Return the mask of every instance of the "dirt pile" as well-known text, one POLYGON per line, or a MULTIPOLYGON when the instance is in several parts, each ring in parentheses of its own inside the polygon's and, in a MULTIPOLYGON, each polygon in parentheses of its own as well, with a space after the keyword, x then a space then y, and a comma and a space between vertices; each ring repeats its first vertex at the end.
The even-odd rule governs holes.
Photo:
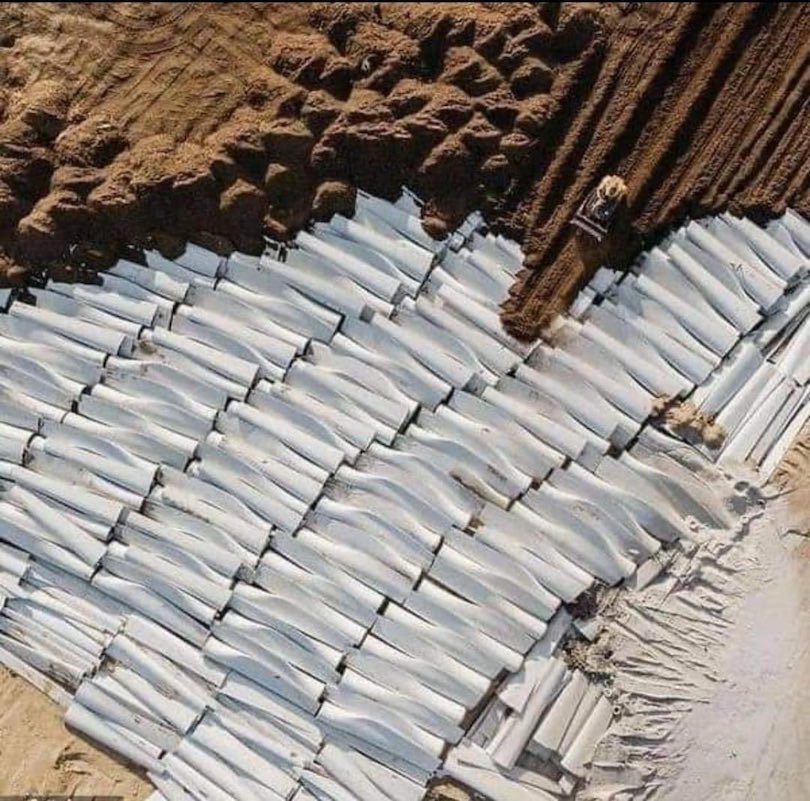
POLYGON ((80 264, 103 268, 128 244, 154 244, 171 256, 188 237, 219 250, 260 250, 262 232, 283 238, 310 220, 352 210, 356 187, 390 198, 406 183, 428 200, 425 228, 439 236, 473 208, 481 208, 494 227, 523 241, 530 259, 503 312, 506 325, 521 337, 533 337, 605 255, 627 256, 645 235, 663 229, 687 213, 726 206, 771 213, 789 202, 808 208, 807 96, 810 10, 802 4, 233 4, 8 4, 0 7, 0 269, 7 283, 22 283, 30 269, 46 266, 70 274, 80 264), (625 176, 631 193, 625 224, 607 249, 583 248, 572 239, 568 220, 585 194, 608 171, 625 176))
POLYGON ((698 409, 690 401, 683 401, 676 398, 661 397, 656 400, 653 406, 653 419, 671 430, 678 436, 687 442, 694 445, 704 444, 711 449, 717 449, 722 446, 726 438, 726 433, 723 429, 714 419, 698 409))
POLYGON ((170 4, 35 6, 8 4, 0 10, 0 28, 6 32, 0 55, 0 71, 6 87, 0 104, 0 213, 3 250, 23 266, 84 260, 109 261, 123 244, 154 239, 165 249, 190 236, 224 250, 234 247, 253 252, 261 248, 263 231, 282 238, 309 220, 353 209, 355 187, 393 198, 405 182, 431 200, 431 230, 439 234, 489 195, 493 207, 525 167, 526 156, 556 106, 552 91, 557 78, 567 83, 600 34, 599 12, 573 9, 559 22, 555 9, 529 6, 282 4, 225 6, 170 4))

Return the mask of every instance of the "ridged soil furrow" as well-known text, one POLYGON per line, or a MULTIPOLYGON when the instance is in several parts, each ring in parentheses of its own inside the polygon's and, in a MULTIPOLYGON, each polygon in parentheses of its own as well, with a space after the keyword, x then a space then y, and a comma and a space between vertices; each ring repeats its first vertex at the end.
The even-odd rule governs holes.
MULTIPOLYGON (((606 65, 599 74, 588 104, 584 97, 581 105, 582 111, 576 111, 577 104, 572 102, 573 95, 567 96, 566 105, 570 106, 572 114, 566 130, 569 139, 576 136, 580 128, 587 127, 580 119, 583 115, 598 117, 604 105, 609 102, 614 71, 611 65, 606 65)), ((516 333, 520 328, 519 318, 524 312, 524 306, 529 303, 534 283, 543 278, 540 270, 524 268, 518 272, 515 280, 509 289, 508 295, 502 305, 502 318, 505 324, 511 315, 515 317, 513 328, 516 333)), ((541 189, 535 189, 532 194, 532 206, 525 213, 528 218, 534 220, 544 217, 546 207, 553 212, 555 205, 547 202, 546 192, 541 189)), ((553 185, 549 180, 547 171, 539 182, 538 187, 547 187, 550 192, 553 185)), ((537 229, 533 221, 528 227, 526 239, 532 239, 537 229)), ((525 338, 535 336, 524 331, 515 335, 525 338)), ((528 251, 534 246, 524 240, 524 250, 528 251)))
MULTIPOLYGON (((593 108, 581 113, 570 131, 566 147, 556 158, 559 167, 548 172, 539 186, 537 211, 529 216, 529 237, 543 237, 543 248, 530 248, 540 256, 559 247, 559 234, 567 232, 567 222, 574 207, 581 202, 582 194, 587 191, 622 150, 631 147, 652 110, 653 102, 669 80, 682 56, 683 49, 699 35, 699 31, 715 11, 713 6, 691 5, 672 9, 672 21, 677 27, 677 33, 670 36, 663 46, 654 34, 621 56, 616 63, 605 65, 608 71, 594 93, 593 108), (541 226, 549 231, 548 235, 541 234, 541 226), (635 99, 628 103, 629 93, 635 99), (546 213, 545 208, 551 208, 551 214, 546 213)), ((549 266, 540 258, 540 267, 549 266)))
POLYGON ((741 177, 750 173, 750 165, 767 131, 771 128, 780 108, 793 88, 800 84, 807 69, 808 39, 810 32, 805 24, 810 18, 806 15, 791 13, 802 8, 780 7, 781 13, 768 28, 758 36, 755 44, 746 56, 745 64, 740 67, 747 72, 747 79, 741 84, 731 76, 725 99, 726 120, 735 126, 734 134, 742 127, 742 136, 733 136, 729 146, 733 151, 734 159, 723 158, 718 162, 711 162, 709 166, 716 169, 716 177, 711 186, 710 203, 720 202, 718 198, 727 198, 732 190, 731 184, 740 182, 741 177), (738 104, 741 97, 748 99, 756 114, 739 113, 738 104), (786 72, 784 63, 788 58, 794 67, 786 72), (804 50, 804 55, 795 53, 804 50))
POLYGON ((771 156, 764 166, 761 174, 764 179, 753 187, 752 197, 743 196, 743 202, 747 202, 750 209, 757 212, 765 212, 772 207, 786 205, 786 198, 790 196, 790 185, 800 177, 802 168, 807 168, 807 158, 801 147, 801 142, 810 128, 810 103, 805 102, 802 108, 792 119, 789 127, 776 142, 771 156))
POLYGON ((722 95, 724 82, 732 72, 768 11, 766 6, 748 5, 725 6, 725 12, 717 21, 719 30, 707 30, 694 54, 685 63, 680 76, 683 80, 683 89, 677 96, 668 126, 665 118, 655 129, 659 140, 649 159, 645 152, 646 178, 641 192, 631 185, 631 217, 638 217, 638 224, 647 228, 651 221, 664 219, 669 215, 675 218, 683 214, 689 185, 699 179, 705 163, 705 148, 711 145, 711 121, 713 111, 722 116, 722 95), (701 142, 702 148, 692 147, 694 142, 701 142))
POLYGON ((763 182, 761 178, 771 175, 766 165, 773 164, 774 153, 783 150, 786 140, 792 139, 788 132, 792 129, 798 131, 797 139, 807 135, 807 127, 797 127, 797 121, 806 115, 807 106, 810 99, 810 43, 803 60, 803 74, 788 93, 780 95, 766 126, 757 140, 756 146, 741 164, 737 175, 733 177, 722 200, 726 202, 733 202, 736 196, 744 193, 751 187, 763 182))
POLYGON ((649 114, 654 99, 676 69, 684 47, 698 35, 705 22, 716 10, 710 6, 671 8, 678 34, 670 38, 662 50, 654 36, 639 46, 612 63, 607 64, 593 95, 593 107, 580 114, 569 132, 569 140, 564 152, 558 155, 559 168, 546 174, 536 190, 537 201, 529 212, 528 249, 536 258, 532 269, 522 272, 503 307, 502 320, 509 330, 524 332, 526 326, 520 322, 539 299, 558 295, 567 300, 582 274, 570 275, 574 262, 562 257, 570 233, 568 222, 581 198, 605 170, 632 142, 644 126, 644 117, 649 114), (624 96, 631 88, 638 101, 629 104, 624 96), (638 57, 641 48, 647 48, 648 57, 638 57), (597 130, 598 134, 591 148, 586 147, 597 130), (546 218, 546 209, 553 209, 546 218))
MULTIPOLYGON (((743 56, 735 62, 726 80, 720 81, 721 85, 705 113, 692 130, 680 130, 681 137, 689 143, 701 142, 699 148, 691 146, 682 153, 677 167, 670 171, 663 185, 659 185, 652 202, 646 207, 641 204, 639 196, 635 195, 633 200, 638 213, 635 223, 641 229, 647 230, 656 227, 656 220, 664 220, 665 208, 670 214, 699 213, 700 207, 708 205, 707 194, 711 192, 717 175, 733 156, 750 120, 749 115, 734 113, 735 97, 747 96, 757 89, 761 64, 767 63, 767 42, 765 36, 758 32, 745 47, 743 56), (688 196, 688 202, 684 204, 683 195, 688 196)), ((709 40, 707 52, 701 54, 708 63, 718 56, 717 48, 709 40)), ((737 6, 728 6, 728 14, 739 14, 737 6)), ((686 72, 683 77, 688 81, 690 73, 686 72)))
POLYGON ((805 109, 805 129, 799 133, 799 139, 793 141, 793 145, 799 165, 785 192, 785 198, 791 198, 790 203, 800 212, 806 216, 810 216, 810 161, 803 152, 802 143, 807 131, 807 118, 805 109))
MULTIPOLYGON (((558 148, 562 149, 570 138, 581 112, 598 117, 604 103, 609 100, 610 93, 603 63, 605 47, 602 41, 593 42, 584 54, 569 82, 568 89, 560 99, 560 108, 556 125, 544 136, 542 146, 538 148, 537 158, 532 161, 531 170, 518 180, 509 193, 512 198, 523 198, 532 186, 543 184, 550 168, 557 160, 558 148)), ((533 220, 542 220, 555 209, 554 197, 532 190, 532 205, 527 214, 533 220)))

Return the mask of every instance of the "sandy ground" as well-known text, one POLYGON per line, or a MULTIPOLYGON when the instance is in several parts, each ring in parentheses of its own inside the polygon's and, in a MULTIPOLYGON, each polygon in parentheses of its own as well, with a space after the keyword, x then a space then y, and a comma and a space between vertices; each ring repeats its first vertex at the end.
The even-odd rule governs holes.
POLYGON ((425 225, 439 235, 473 209, 482 209, 494 227, 524 241, 528 264, 504 310, 504 322, 516 336, 534 338, 605 256, 617 263, 632 256, 642 242, 688 215, 726 208, 767 216, 789 204, 810 211, 810 138, 806 135, 810 103, 810 5, 784 3, 226 4, 33 4, 7 3, 0 5, 0 275, 13 284, 23 282, 33 268, 109 264, 127 245, 156 244, 169 256, 189 237, 220 250, 259 251, 264 233, 283 238, 312 218, 353 209, 355 187, 393 197, 405 183, 428 200, 425 225), (630 189, 629 204, 610 241, 598 249, 573 239, 569 221, 580 202, 606 172, 623 174, 630 189))
POLYGON ((147 781, 117 759, 69 731, 62 722, 63 710, 35 688, 5 669, 0 667, 0 794, 26 795, 36 793, 48 793, 114 796, 120 796, 121 801, 139 801, 150 795, 151 787, 147 781))
POLYGON ((775 486, 765 487, 766 503, 753 505, 749 521, 735 531, 715 530, 671 552, 669 565, 653 583, 639 592, 619 594, 603 601, 604 630, 591 649, 610 674, 608 692, 612 694, 618 716, 597 752, 592 782, 581 797, 602 801, 801 801, 810 798, 810 771, 807 760, 810 736, 810 472, 794 469, 804 451, 805 434, 784 460, 795 482, 788 493, 775 486))
POLYGON ((810 749, 810 542, 776 538, 772 527, 765 559, 771 562, 766 579, 744 599, 731 635, 719 657, 718 672, 724 680, 709 702, 699 707, 685 719, 673 738, 672 749, 685 755, 674 780, 663 786, 656 798, 665 801, 695 801, 700 798, 715 801, 806 801, 810 796, 810 769, 806 760, 810 749))

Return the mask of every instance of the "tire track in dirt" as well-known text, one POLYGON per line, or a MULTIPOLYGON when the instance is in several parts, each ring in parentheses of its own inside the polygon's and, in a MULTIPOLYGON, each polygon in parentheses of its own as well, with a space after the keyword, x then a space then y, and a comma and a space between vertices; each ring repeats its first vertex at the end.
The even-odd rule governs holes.
POLYGON ((173 26, 194 7, 194 3, 175 3, 167 4, 163 7, 158 6, 154 8, 154 13, 159 14, 157 19, 137 17, 138 9, 129 14, 126 4, 110 3, 100 3, 99 8, 99 13, 101 17, 107 20, 116 27, 124 28, 136 34, 146 31, 152 32, 159 28, 168 28, 166 40, 171 38, 173 31, 173 26))
MULTIPOLYGON (((807 73, 808 65, 806 57, 791 57, 794 68, 785 73, 779 58, 780 53, 789 52, 797 38, 796 22, 801 23, 801 15, 791 15, 780 26, 778 43, 772 47, 768 36, 762 34, 757 37, 756 48, 748 62, 748 81, 733 89, 761 104, 762 114, 748 119, 743 115, 736 115, 746 134, 740 137, 737 149, 739 158, 745 161, 741 169, 728 169, 728 165, 720 165, 720 173, 713 187, 712 202, 717 202, 717 198, 729 196, 734 190, 733 183, 748 179, 760 168, 755 159, 756 150, 760 149, 764 134, 772 128, 778 107, 782 102, 782 97, 792 86, 801 91, 801 77, 807 73), (767 68, 761 76, 753 67, 758 59, 767 59, 767 68), (773 91, 774 82, 779 82, 779 90, 773 91)), ((799 42, 799 47, 808 53, 808 46, 799 42)))
POLYGON ((802 205, 801 197, 806 199, 810 181, 808 181, 808 164, 807 157, 796 144, 802 140, 810 129, 810 106, 805 102, 800 114, 797 114, 781 144, 774 152, 771 161, 775 166, 769 171, 770 179, 765 186, 763 207, 760 213, 764 215, 769 213, 767 198, 775 191, 782 191, 781 187, 787 186, 787 192, 793 191, 799 199, 798 205, 802 205))
MULTIPOLYGON (((806 42, 800 62, 800 74, 787 86, 793 86, 785 99, 784 92, 776 93, 768 109, 769 119, 764 129, 755 136, 755 142, 741 170, 728 170, 728 185, 724 193, 719 196, 723 200, 732 197, 754 181, 758 175, 774 175, 770 165, 781 163, 776 155, 785 150, 802 160, 802 138, 807 136, 806 116, 810 93, 810 16, 805 27, 806 42), (800 121, 804 117, 804 126, 800 121)), ((766 82, 762 87, 762 93, 768 96, 770 87, 766 82)))
MULTIPOLYGON (((764 77, 755 70, 738 70, 739 80, 730 80, 723 86, 706 124, 696 129, 695 136, 711 144, 706 161, 693 160, 688 171, 679 180, 685 185, 692 181, 705 195, 704 207, 711 208, 727 204, 742 212, 749 211, 750 207, 743 196, 737 203, 737 196, 756 175, 766 175, 771 171, 767 164, 784 137, 780 127, 787 119, 782 109, 785 99, 782 91, 774 93, 772 80, 773 64, 769 64, 762 51, 769 47, 768 36, 762 33, 747 51, 747 66, 768 64, 764 77), (746 97, 761 110, 758 120, 735 112, 738 97, 746 97), (764 154, 762 160, 757 157, 757 152, 764 154)), ((677 210, 665 205, 661 208, 648 209, 649 214, 664 217, 676 214, 677 210)), ((789 76, 786 86, 795 85, 796 77, 789 76)), ((781 27, 788 27, 776 18, 773 22, 781 27)), ((790 42, 784 41, 783 45, 789 48, 790 42)))
POLYGON ((719 129, 712 117, 722 118, 717 99, 726 88, 723 84, 729 75, 734 75, 735 66, 767 12, 766 8, 748 5, 745 14, 735 13, 730 21, 721 11, 701 34, 686 60, 679 68, 679 74, 671 89, 669 107, 653 114, 648 125, 649 138, 640 142, 637 152, 640 164, 635 173, 629 172, 632 191, 630 205, 631 216, 647 221, 677 214, 684 201, 677 187, 698 183, 705 172, 704 166, 714 149, 722 146, 722 140, 734 137, 734 132, 726 130, 726 120, 719 129), (641 188, 637 192, 634 180, 640 171, 643 176, 641 188), (711 53, 722 52, 722 59, 712 60, 711 53))
POLYGON ((683 12, 677 4, 668 4, 666 16, 649 32, 649 38, 639 40, 628 54, 618 53, 613 62, 609 62, 595 89, 596 101, 586 106, 569 135, 570 154, 564 156, 563 166, 569 172, 550 172, 542 179, 536 191, 536 200, 528 216, 528 234, 523 246, 528 252, 527 269, 520 274, 503 308, 502 321, 514 335, 526 339, 534 338, 548 321, 565 306, 592 267, 584 263, 575 246, 569 221, 584 197, 604 174, 617 171, 621 157, 631 151, 634 143, 643 133, 645 115, 649 115, 662 90, 670 81, 679 64, 680 54, 689 50, 716 9, 692 4, 683 12), (660 32, 664 30, 669 34, 662 47, 660 32), (598 135, 591 149, 586 146, 597 131, 598 135), (633 94, 633 103, 627 101, 627 93, 633 94))
MULTIPOLYGON (((560 186, 564 192, 565 181, 549 181, 545 179, 551 167, 561 177, 566 170, 570 173, 585 145, 583 138, 591 139, 595 132, 586 124, 576 125, 578 118, 576 109, 587 104, 591 82, 600 79, 600 69, 605 59, 606 43, 597 41, 585 52, 576 72, 572 78, 569 89, 560 99, 560 121, 555 130, 550 131, 532 162, 533 170, 520 180, 510 193, 513 200, 519 202, 524 196, 536 197, 536 210, 537 222, 545 222, 547 218, 542 215, 553 212, 554 206, 545 202, 547 196, 539 190, 538 182, 546 181, 550 192, 560 186), (556 156, 556 147, 563 147, 563 155, 556 156), (566 148, 566 140, 576 143, 570 148, 566 148), (554 167, 560 161, 560 166, 554 167)), ((590 104, 589 116, 594 120, 598 119, 610 100, 610 85, 608 80, 602 78, 603 88, 594 92, 596 96, 590 104)))

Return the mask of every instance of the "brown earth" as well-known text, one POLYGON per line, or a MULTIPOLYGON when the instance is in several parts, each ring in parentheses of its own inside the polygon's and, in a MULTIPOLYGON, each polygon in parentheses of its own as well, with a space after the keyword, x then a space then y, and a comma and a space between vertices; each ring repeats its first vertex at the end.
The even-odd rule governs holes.
POLYGON ((0 5, 0 271, 6 283, 20 283, 45 266, 59 274, 84 275, 79 266, 104 267, 129 245, 153 244, 171 256, 187 237, 218 249, 260 250, 264 233, 283 238, 313 218, 352 210, 355 187, 392 198, 405 183, 427 199, 426 228, 439 235, 473 208, 481 208, 494 228, 524 241, 528 263, 504 309, 504 321, 516 335, 534 337, 604 255, 627 259, 643 241, 687 215, 725 207, 767 216, 790 204, 810 211, 810 150, 806 133, 810 92, 810 7, 805 4, 556 4, 5 4, 0 5), (623 175, 631 189, 627 210, 612 242, 599 251, 573 239, 568 221, 584 196, 608 171, 623 175))
POLYGON ((552 156, 515 211, 526 231, 527 270, 518 279, 504 310, 504 323, 518 335, 532 338, 555 311, 568 303, 603 254, 583 253, 566 225, 582 198, 604 173, 617 173, 626 179, 630 193, 626 217, 628 227, 605 250, 616 259, 628 258, 684 218, 728 209, 762 219, 781 212, 788 203, 807 214, 810 206, 810 5, 773 3, 685 4, 643 4, 614 28, 594 78, 580 88, 584 95, 564 122, 552 156))
POLYGON ((665 426, 671 430, 679 437, 690 444, 704 444, 713 450, 722 446, 726 438, 726 433, 723 429, 712 417, 707 415, 694 406, 690 401, 667 397, 659 397, 653 404, 653 420, 665 426))

